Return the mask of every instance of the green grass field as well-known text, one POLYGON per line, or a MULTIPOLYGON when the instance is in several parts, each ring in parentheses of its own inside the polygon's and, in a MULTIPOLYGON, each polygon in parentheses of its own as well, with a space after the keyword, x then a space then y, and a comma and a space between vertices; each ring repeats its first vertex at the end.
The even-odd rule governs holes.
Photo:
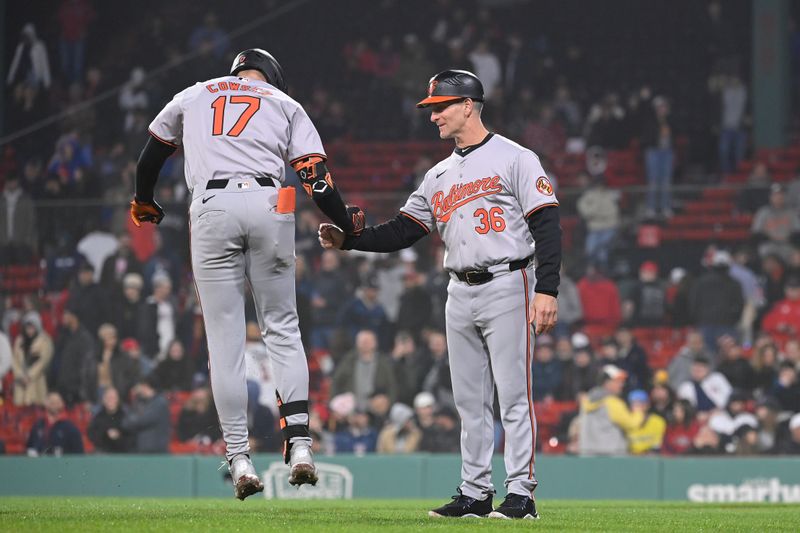
POLYGON ((445 531, 541 530, 550 531, 800 531, 800 505, 742 504, 702 504, 629 501, 542 501, 539 506, 542 518, 537 521, 507 521, 488 519, 431 519, 426 516, 427 510, 442 502, 422 500, 281 501, 269 501, 256 497, 243 502, 232 499, 227 500, 72 498, 52 497, 26 498, 0 498, 0 531, 72 532, 97 531, 234 531, 252 532, 273 531, 290 532, 445 531))

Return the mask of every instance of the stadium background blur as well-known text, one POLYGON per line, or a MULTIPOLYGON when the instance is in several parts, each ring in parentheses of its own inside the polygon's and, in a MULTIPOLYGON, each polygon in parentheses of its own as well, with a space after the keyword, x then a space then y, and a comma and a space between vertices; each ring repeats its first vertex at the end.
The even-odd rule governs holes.
MULTIPOLYGON (((755 121, 754 7, 750 1, 649 2, 517 1, 393 1, 338 3, 243 0, 230 10, 210 2, 33 1, 3 4, 3 101, 0 142, 0 324, 10 346, 0 345, 0 445, 7 454, 150 452, 220 454, 222 446, 207 382, 207 352, 188 260, 187 196, 180 150, 164 167, 156 196, 168 212, 162 225, 134 231, 127 214, 136 162, 150 120, 166 101, 188 84, 224 74, 238 49, 261 46, 274 54, 286 70, 291 95, 305 106, 325 142, 333 175, 348 201, 364 207, 372 224, 393 215, 430 166, 452 150, 414 106, 432 74, 449 66, 474 70, 487 87, 486 121, 491 129, 519 141, 539 154, 561 201, 565 251, 557 333, 537 339, 533 374, 540 449, 547 454, 580 454, 590 444, 580 430, 581 401, 597 384, 603 366, 613 365, 628 372, 621 398, 648 412, 647 423, 626 433, 631 454, 800 454, 800 220, 800 140, 796 109, 800 71, 800 4, 794 3, 777 57, 787 61, 778 143, 759 138, 755 121), (669 194, 658 193, 658 170, 666 167, 669 194)), ((443 308, 448 276, 441 268, 442 243, 435 234, 405 252, 384 256, 324 251, 317 245, 318 212, 306 201, 297 212, 297 299, 311 373, 312 425, 318 450, 328 453, 458 452, 458 423, 449 387, 443 308), (356 360, 378 360, 374 383, 355 383, 356 360)), ((280 448, 274 394, 256 326, 248 344, 250 423, 254 450, 272 452, 280 448)), ((502 431, 498 424, 496 449, 503 450, 502 431)))

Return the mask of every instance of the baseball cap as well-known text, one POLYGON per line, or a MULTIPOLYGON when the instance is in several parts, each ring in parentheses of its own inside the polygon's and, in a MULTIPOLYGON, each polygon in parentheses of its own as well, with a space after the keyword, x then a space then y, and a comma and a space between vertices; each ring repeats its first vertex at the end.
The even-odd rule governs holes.
POLYGON ((415 396, 414 401, 414 408, 417 409, 422 408, 431 407, 435 405, 435 399, 432 393, 426 392, 420 392, 415 396))
POLYGON ((637 389, 632 391, 628 394, 628 403, 643 403, 649 401, 649 397, 646 391, 641 389, 637 389))
POLYGON ((640 267, 640 272, 658 273, 659 269, 658 265, 653 261, 648 260, 642 263, 640 267))
POLYGON ((800 413, 796 413, 790 418, 788 426, 791 431, 800 428, 800 413))
POLYGON ((588 347, 590 343, 589 337, 583 332, 575 332, 571 337, 571 343, 574 349, 580 349, 588 347))
POLYGON ((604 365, 602 368, 602 372, 607 379, 616 380, 625 380, 628 376, 627 372, 614 365, 604 365))
POLYGON ((120 347, 123 351, 127 352, 134 351, 138 351, 140 348, 140 344, 135 338, 129 337, 124 339, 120 343, 120 347))

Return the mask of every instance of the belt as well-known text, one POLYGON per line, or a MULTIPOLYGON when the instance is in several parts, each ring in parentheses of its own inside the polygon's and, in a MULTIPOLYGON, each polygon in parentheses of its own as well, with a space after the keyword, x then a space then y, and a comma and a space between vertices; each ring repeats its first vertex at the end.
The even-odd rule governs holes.
POLYGON ((498 273, 506 270, 502 267, 507 266, 509 272, 515 271, 527 267, 531 260, 531 256, 524 259, 513 261, 512 262, 493 266, 501 268, 495 268, 491 267, 487 268, 458 272, 451 272, 457 279, 470 285, 480 285, 492 280, 494 276, 494 272, 490 271, 489 268, 493 268, 498 273))
MULTIPOLYGON (((229 180, 227 179, 215 179, 207 181, 206 190, 215 189, 224 189, 227 187, 229 180)), ((255 179, 258 184, 263 187, 276 187, 276 186, 272 178, 268 177, 256 177, 255 179)))

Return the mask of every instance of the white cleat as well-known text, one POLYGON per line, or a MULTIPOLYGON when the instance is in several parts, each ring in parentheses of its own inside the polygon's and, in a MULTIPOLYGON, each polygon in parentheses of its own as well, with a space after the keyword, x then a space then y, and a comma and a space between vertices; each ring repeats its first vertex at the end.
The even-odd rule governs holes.
POLYGON ((290 470, 289 483, 298 487, 303 484, 307 484, 316 485, 318 478, 310 446, 305 442, 301 442, 292 445, 290 453, 290 470))
POLYGON ((258 477, 251 461, 247 455, 241 454, 236 456, 230 461, 229 468, 234 484, 234 493, 236 498, 243 500, 249 496, 264 490, 264 485, 258 477))

